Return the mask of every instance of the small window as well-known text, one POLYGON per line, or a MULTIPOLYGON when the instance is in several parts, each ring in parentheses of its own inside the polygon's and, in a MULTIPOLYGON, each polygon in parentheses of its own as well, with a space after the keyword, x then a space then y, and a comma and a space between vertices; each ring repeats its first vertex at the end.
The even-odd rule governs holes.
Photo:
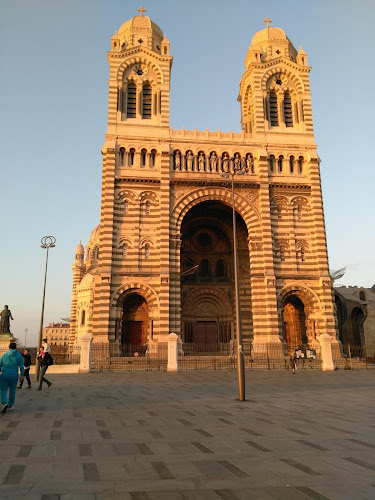
POLYGON ((220 259, 219 259, 216 264, 216 277, 224 277, 225 275, 225 267, 224 260, 220 259))
POLYGON ((136 86, 134 82, 130 82, 128 85, 127 92, 127 118, 135 118, 136 116, 136 98, 137 90, 136 86))
POLYGON ((363 301, 366 301, 366 296, 364 291, 360 291, 359 294, 359 299, 363 301))
POLYGON ((146 201, 145 206, 145 213, 146 215, 150 215, 150 202, 148 201, 146 201))
POLYGON ((150 245, 147 243, 145 246, 145 259, 149 259, 150 257, 150 245))
POLYGON ((294 168, 295 160, 294 156, 291 156, 289 160, 290 175, 291 174, 295 173, 294 172, 294 168))
POLYGON ((134 148, 131 148, 129 152, 129 166, 134 166, 135 150, 134 148))
POLYGON ((119 156, 120 166, 123 166, 124 165, 125 157, 125 148, 121 147, 119 151, 119 156))
POLYGON ((284 262, 285 260, 285 251, 284 247, 281 246, 280 249, 280 258, 281 262, 284 262))
POLYGON ((282 173, 283 171, 283 164, 284 156, 282 155, 280 155, 278 161, 278 173, 282 173))
POLYGON ((125 200, 124 205, 124 215, 127 215, 129 211, 129 204, 128 200, 125 200))
POLYGON ((205 259, 201 261, 201 266, 200 270, 201 272, 201 276, 206 277, 207 277, 211 276, 209 260, 205 259))
POLYGON ((275 157, 274 155, 270 155, 269 160, 269 165, 270 173, 275 173, 275 157))
POLYGON ((127 257, 128 250, 128 246, 125 242, 123 245, 122 253, 123 259, 126 259, 127 257))
POLYGON ((151 168, 154 168, 156 164, 156 151, 154 148, 152 151, 151 149, 151 155, 150 159, 151 161, 151 165, 150 163, 151 168))
MULTIPOLYGON (((81 317, 81 326, 84 326, 85 324, 85 310, 82 310, 81 317)), ((62 336, 60 339, 62 340, 62 336)))
POLYGON ((269 100, 270 118, 270 122, 271 126, 277 126, 279 125, 278 114, 278 105, 276 92, 272 91, 271 91, 269 95, 269 100))
POLYGON ((303 168, 304 160, 303 156, 300 156, 298 160, 298 174, 302 174, 303 172, 303 168))
POLYGON ((142 149, 141 154, 141 166, 143 169, 146 165, 146 155, 147 151, 146 149, 142 149))

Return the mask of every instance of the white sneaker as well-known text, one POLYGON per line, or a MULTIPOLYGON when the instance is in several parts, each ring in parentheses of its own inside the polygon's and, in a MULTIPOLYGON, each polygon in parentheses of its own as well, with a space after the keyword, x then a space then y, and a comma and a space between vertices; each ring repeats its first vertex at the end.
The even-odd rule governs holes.
POLYGON ((14 411, 14 407, 12 405, 10 408, 9 406, 7 411, 14 411))

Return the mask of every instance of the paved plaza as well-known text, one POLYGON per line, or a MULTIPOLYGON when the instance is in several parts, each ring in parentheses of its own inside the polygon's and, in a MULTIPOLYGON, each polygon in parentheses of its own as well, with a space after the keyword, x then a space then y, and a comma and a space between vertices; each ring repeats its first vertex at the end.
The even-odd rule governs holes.
POLYGON ((131 499, 135 500, 196 499, 208 500, 265 499, 335 499, 375 499, 375 371, 339 371, 334 372, 300 371, 293 375, 289 372, 246 372, 247 402, 238 402, 236 372, 199 372, 171 373, 145 372, 50 375, 53 386, 40 392, 23 389, 17 391, 16 410, 0 416, 0 499, 28 498, 45 500, 62 499, 131 499))

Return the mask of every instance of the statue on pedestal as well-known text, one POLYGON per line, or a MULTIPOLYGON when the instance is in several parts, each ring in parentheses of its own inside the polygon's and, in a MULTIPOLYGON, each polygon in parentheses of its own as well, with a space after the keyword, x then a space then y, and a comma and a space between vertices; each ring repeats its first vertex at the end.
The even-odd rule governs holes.
POLYGON ((0 334, 10 334, 10 318, 11 320, 15 319, 12 316, 11 312, 8 307, 8 305, 5 305, 4 308, 0 314, 0 334))

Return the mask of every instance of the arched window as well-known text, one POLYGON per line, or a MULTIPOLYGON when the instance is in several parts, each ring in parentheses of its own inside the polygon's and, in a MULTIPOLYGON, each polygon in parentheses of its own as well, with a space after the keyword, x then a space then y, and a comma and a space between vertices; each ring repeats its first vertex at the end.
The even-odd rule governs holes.
POLYGON ((279 125, 278 114, 278 108, 277 95, 275 91, 271 91, 269 95, 269 104, 270 118, 270 122, 271 126, 277 126, 279 125))
POLYGON ((81 313, 81 326, 84 326, 85 324, 85 310, 83 309, 81 313))
POLYGON ((303 168, 304 160, 303 156, 300 156, 298 160, 298 174, 302 174, 303 172, 303 168))
POLYGON ((145 248, 144 246, 145 255, 145 259, 149 259, 150 255, 150 244, 146 243, 145 248))
POLYGON ((127 257, 128 247, 127 243, 124 243, 123 246, 122 251, 122 255, 123 259, 126 259, 127 257))
POLYGON ((280 246, 280 258, 281 262, 284 262, 285 260, 285 248, 282 246, 280 246))
POLYGON ((146 201, 145 206, 145 213, 146 215, 150 215, 150 202, 148 201, 146 201))
POLYGON ((297 252, 297 259, 298 259, 302 262, 306 261, 305 260, 305 251, 304 247, 300 247, 298 251, 297 252))
POLYGON ((133 82, 129 82, 127 88, 127 115, 126 113, 127 118, 135 118, 136 116, 136 99, 137 91, 136 84, 133 82))
POLYGON ((282 173, 283 169, 283 164, 284 156, 282 155, 280 155, 278 161, 278 172, 281 173, 282 173))
POLYGON ((151 150, 150 167, 153 168, 154 168, 156 164, 156 150, 154 149, 151 150))
POLYGON ((146 165, 146 155, 147 151, 146 149, 142 149, 141 152, 141 166, 143 169, 146 165))
POLYGON ((124 165, 125 157, 125 148, 121 147, 119 151, 119 160, 120 166, 123 166, 124 165))
POLYGON ((225 275, 225 267, 224 260, 220 259, 216 262, 216 271, 215 273, 216 277, 224 277, 225 275))
POLYGON ((142 118, 145 119, 151 119, 152 99, 152 91, 151 86, 148 82, 143 85, 142 98, 142 118))
POLYGON ((200 269, 200 273, 202 277, 209 277, 211 276, 209 260, 205 259, 201 261, 200 269))
POLYGON ((133 166, 134 165, 135 149, 133 148, 131 148, 129 152, 129 166, 133 166))
POLYGON ((289 162, 290 174, 293 174, 294 172, 294 168, 295 160, 294 156, 290 156, 289 162))
POLYGON ((129 204, 128 200, 125 200, 124 205, 124 215, 127 215, 129 211, 129 204))
POLYGON ((364 291, 360 291, 359 294, 359 299, 363 301, 366 301, 366 296, 364 291))
POLYGON ((275 173, 275 157, 274 155, 270 155, 269 158, 269 165, 270 173, 275 173))
POLYGON ((283 105, 284 113, 284 120, 286 127, 293 127, 293 123, 292 102, 291 97, 289 93, 290 92, 285 92, 284 97, 283 105))

